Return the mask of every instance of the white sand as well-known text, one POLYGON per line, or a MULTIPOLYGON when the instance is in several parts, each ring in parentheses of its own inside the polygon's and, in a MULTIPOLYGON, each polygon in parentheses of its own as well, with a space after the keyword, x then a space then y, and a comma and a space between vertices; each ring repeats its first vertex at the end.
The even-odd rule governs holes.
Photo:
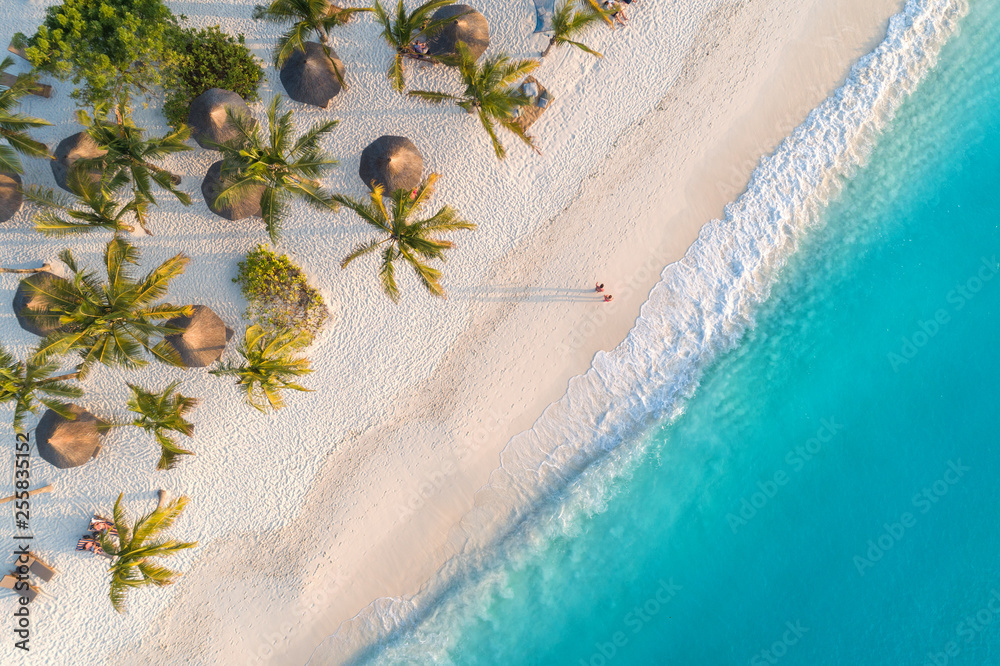
MULTIPOLYGON (((626 31, 597 30, 587 41, 607 55, 602 62, 566 49, 554 52, 536 75, 557 99, 534 128, 543 158, 504 135, 511 157, 498 164, 475 121, 456 109, 431 107, 393 93, 383 75, 390 56, 371 20, 362 18, 334 34, 333 45, 348 67, 351 88, 325 112, 292 103, 300 128, 330 115, 342 121, 327 146, 343 162, 325 182, 331 189, 360 196, 364 191, 356 170, 361 149, 381 133, 406 135, 419 145, 428 168, 443 174, 436 202, 449 202, 481 228, 458 236, 446 270, 447 302, 432 301, 407 275, 400 307, 379 294, 371 261, 341 272, 336 263, 365 232, 349 213, 322 215, 297 204, 288 219, 281 248, 303 265, 337 311, 335 324, 310 352, 317 372, 307 382, 316 392, 291 395, 285 412, 264 417, 239 404, 232 386, 205 373, 153 366, 133 377, 102 368, 87 379, 83 404, 100 416, 125 418, 126 379, 154 388, 183 376, 185 392, 205 400, 193 417, 199 429, 191 447, 199 454, 170 472, 155 472, 156 448, 141 432, 115 431, 94 463, 64 472, 33 458, 34 483, 54 482, 58 490, 34 502, 35 549, 61 572, 46 588, 55 597, 35 606, 32 652, 51 664, 81 663, 87 649, 108 650, 121 663, 306 663, 336 663, 370 627, 361 622, 344 626, 339 639, 315 649, 351 617, 404 616, 410 599, 462 544, 453 531, 494 468, 505 443, 564 393, 568 379, 586 370, 595 352, 622 341, 662 266, 678 258, 708 221, 742 190, 754 165, 840 83, 851 63, 877 43, 902 0, 837 0, 657 3, 641 0, 626 31), (180 538, 201 540, 202 547, 172 562, 188 573, 173 589, 133 592, 127 617, 112 614, 101 562, 72 551, 93 509, 108 510, 120 489, 131 502, 153 503, 158 486, 192 496, 191 508, 174 530, 180 538), (599 278, 616 298, 607 306, 591 290, 599 278)), ((198 149, 168 161, 195 202, 189 209, 167 200, 153 221, 155 236, 139 239, 145 267, 183 249, 193 257, 191 269, 175 283, 171 300, 208 304, 237 330, 244 304, 230 278, 241 255, 265 237, 260 221, 227 222, 209 214, 200 196, 199 181, 218 154, 198 149)), ((492 24, 493 49, 529 57, 542 49, 531 4, 492 1, 476 4, 492 24)), ((197 26, 221 23, 228 32, 243 31, 256 52, 265 58, 278 29, 250 21, 250 3, 174 3, 197 26)), ((3 228, 0 265, 53 259, 66 242, 47 240, 32 231, 27 207, 3 228)), ((51 100, 32 99, 23 110, 56 123, 36 135, 51 144, 76 131, 66 82, 51 100)), ((13 0, 0 7, 6 40, 16 30, 30 33, 44 13, 41 3, 13 0)), ((6 307, 0 317, 0 340, 23 357, 34 343, 6 307)), ((454 80, 445 69, 410 69, 411 86, 433 89, 454 80)), ((105 235, 71 241, 78 258, 96 267, 105 235)), ((53 185, 48 165, 32 161, 25 181, 53 185)), ((262 98, 282 91, 276 72, 269 67, 262 98)), ((0 275, 1 298, 8 304, 17 280, 0 275)), ((163 128, 158 113, 136 114, 152 130, 163 128)))

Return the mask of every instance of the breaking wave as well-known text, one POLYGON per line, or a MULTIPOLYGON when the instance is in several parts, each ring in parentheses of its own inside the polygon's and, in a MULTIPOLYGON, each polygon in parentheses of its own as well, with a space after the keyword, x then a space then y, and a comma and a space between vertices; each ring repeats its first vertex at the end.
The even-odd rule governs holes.
MULTIPOLYGON (((412 663, 446 661, 447 639, 438 630, 398 637, 460 583, 497 557, 496 545, 548 499, 559 496, 592 465, 614 451, 620 465, 600 465, 599 472, 614 476, 629 467, 618 446, 637 437, 655 421, 676 419, 695 390, 705 368, 739 343, 782 268, 822 206, 836 194, 845 178, 865 160, 882 129, 935 63, 939 51, 968 9, 965 0, 910 0, 903 11, 891 19, 885 40, 853 67, 845 84, 818 107, 755 169, 745 193, 727 207, 723 218, 708 223, 682 259, 664 268, 628 337, 611 352, 599 352, 586 373, 571 380, 565 397, 548 407, 531 429, 512 438, 501 455, 501 464, 477 494, 475 508, 463 519, 456 536, 466 546, 414 599, 379 599, 317 648, 310 664, 332 663, 366 645, 363 658, 376 657, 394 636, 391 660, 412 663)), ((560 509, 564 525, 594 509, 604 484, 589 484, 598 489, 560 509)), ((485 595, 502 583, 502 572, 495 571, 479 580, 476 594, 485 595)), ((539 529, 521 532, 529 542, 539 537, 539 529)))

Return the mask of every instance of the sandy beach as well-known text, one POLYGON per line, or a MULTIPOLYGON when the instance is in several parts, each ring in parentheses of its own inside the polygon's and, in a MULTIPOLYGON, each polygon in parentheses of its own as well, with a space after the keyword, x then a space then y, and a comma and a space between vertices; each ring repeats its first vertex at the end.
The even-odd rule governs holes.
MULTIPOLYGON (((38 613, 38 650, 50 664, 79 663, 78 635, 101 636, 101 645, 114 647, 113 663, 332 664, 350 660, 374 638, 418 617, 446 586, 449 560, 501 537, 510 524, 477 524, 467 521, 512 437, 532 427, 545 408, 562 397, 571 378, 588 370, 597 350, 611 350, 624 339, 662 268, 681 257, 707 223, 740 194, 757 163, 843 82, 851 64, 878 44, 903 0, 634 3, 626 30, 596 30, 590 41, 606 58, 559 50, 535 74, 557 98, 534 129, 542 157, 504 136, 511 157, 499 164, 472 119, 455 109, 429 107, 393 93, 383 75, 390 56, 371 21, 361 18, 334 35, 332 44, 348 66, 350 89, 325 112, 292 103, 299 128, 329 115, 342 120, 328 147, 342 162, 325 184, 353 196, 364 192, 357 171, 360 150, 379 134, 406 134, 420 146, 428 169, 444 174, 435 201, 451 203, 481 228, 461 238, 446 268, 447 302, 434 301, 405 281, 403 304, 394 307, 378 290, 371 263, 341 271, 336 263, 364 234, 347 212, 324 216, 296 204, 279 247, 301 264, 334 308, 334 323, 309 352, 316 370, 307 383, 316 392, 292 396, 284 413, 263 417, 238 404, 233 387, 201 372, 149 367, 139 379, 155 386, 183 377, 187 393, 201 397, 193 458, 172 472, 153 472, 156 451, 139 433, 114 432, 97 461, 75 470, 56 470, 35 459, 36 480, 57 484, 57 491, 37 502, 38 548, 62 574, 38 613), (109 508, 120 489, 129 500, 153 502, 158 487, 191 496, 193 505, 174 530, 203 545, 178 559, 186 577, 170 589, 135 594, 128 616, 116 617, 107 604, 102 566, 71 550, 92 510, 109 508), (603 281, 615 301, 605 304, 592 288, 603 281)), ((209 214, 197 188, 216 154, 198 149, 167 161, 195 202, 188 210, 173 201, 152 219, 156 236, 138 238, 146 266, 184 249, 193 265, 176 284, 174 301, 210 304, 231 327, 242 329, 243 298, 229 280, 245 251, 266 239, 260 223, 228 223, 209 214)), ((490 21, 493 49, 531 57, 544 47, 530 2, 511 7, 492 0, 478 7, 490 21)), ((265 59, 276 30, 250 20, 250 6, 222 3, 169 3, 195 25, 221 24, 228 32, 244 32, 256 53, 265 59)), ((27 265, 54 258, 64 244, 33 233, 27 207, 3 227, 0 265, 27 265)), ((75 131, 68 83, 59 83, 53 100, 31 100, 23 110, 56 123, 36 135, 51 145, 75 131)), ((122 376, 103 367, 87 379, 85 404, 108 416, 124 413, 122 376)), ((41 19, 42 6, 19 0, 0 10, 5 24, 28 33, 41 19)), ((18 327, 9 308, 0 317, 0 334, 8 348, 24 354, 35 341, 18 327)), ((105 239, 96 234, 72 243, 80 260, 93 265, 105 239)), ((442 67, 413 72, 411 86, 454 85, 442 67)), ((29 162, 26 181, 51 185, 49 166, 29 162)), ((272 66, 261 92, 265 102, 282 89, 272 66)), ((162 117, 152 108, 139 117, 150 128, 162 127, 162 117)), ((17 281, 6 278, 1 285, 8 303, 17 281)))

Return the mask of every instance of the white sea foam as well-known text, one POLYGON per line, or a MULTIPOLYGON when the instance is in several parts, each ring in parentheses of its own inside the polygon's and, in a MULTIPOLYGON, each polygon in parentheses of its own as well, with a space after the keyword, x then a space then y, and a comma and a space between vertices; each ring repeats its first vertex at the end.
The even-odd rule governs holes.
MULTIPOLYGON (((481 570, 491 549, 546 499, 559 494, 590 465, 657 419, 675 419, 696 387, 701 373, 713 360, 736 345, 752 322, 759 305, 767 298, 775 277, 822 206, 836 193, 843 178, 864 161, 878 133, 934 64, 940 49, 968 9, 965 0, 910 0, 903 11, 891 20, 885 41, 855 65, 844 86, 817 108, 755 171, 744 195, 726 208, 725 217, 707 224, 682 260, 665 267, 629 336, 614 351, 597 353, 590 371, 572 380, 565 396, 546 410, 531 429, 513 438, 502 453, 502 463, 476 497, 476 506, 459 527, 467 547, 461 557, 451 561, 415 600, 379 600, 318 648, 317 657, 347 641, 355 646, 361 635, 384 637, 404 627, 471 571, 481 570)), ((415 647, 428 659, 426 640, 446 646, 444 637, 426 632, 392 648, 397 657, 415 647)), ((476 586, 481 590, 502 591, 503 575, 499 569, 476 586)), ((575 507, 575 511, 593 511, 592 503, 575 507)))

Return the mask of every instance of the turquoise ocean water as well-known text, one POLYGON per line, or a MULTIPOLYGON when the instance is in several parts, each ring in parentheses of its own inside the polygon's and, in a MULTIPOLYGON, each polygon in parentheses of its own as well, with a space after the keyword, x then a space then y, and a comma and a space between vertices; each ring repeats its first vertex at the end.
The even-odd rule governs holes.
POLYGON ((471 664, 864 664, 893 665, 1000 664, 1000 273, 1000 0, 973 0, 960 28, 940 52, 940 59, 878 140, 864 166, 855 172, 801 240, 738 345, 709 366, 682 414, 619 446, 524 526, 495 564, 451 593, 415 628, 379 651, 375 661, 471 664))

